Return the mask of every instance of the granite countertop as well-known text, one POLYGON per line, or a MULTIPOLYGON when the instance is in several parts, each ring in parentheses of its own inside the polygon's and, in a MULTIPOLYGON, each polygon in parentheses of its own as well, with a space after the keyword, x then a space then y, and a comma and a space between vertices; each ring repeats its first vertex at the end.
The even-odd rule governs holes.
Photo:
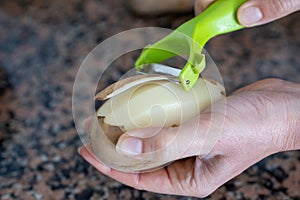
MULTIPOLYGON (((81 144, 73 123, 71 104, 72 88, 76 73, 85 56, 99 43, 109 37, 122 31, 138 27, 151 26, 174 28, 193 16, 192 13, 178 16, 173 15, 148 18, 133 15, 122 5, 122 1, 114 0, 107 1, 99 0, 40 1, 28 0, 13 1, 1 0, 0 5, 0 191, 0 199, 79 199, 193 199, 164 195, 160 195, 136 190, 121 184, 99 173, 78 155, 77 149, 81 144)), ((209 42, 206 48, 217 64, 223 76, 228 93, 242 86, 267 77, 277 77, 292 81, 299 82, 300 68, 300 25, 300 13, 296 13, 279 21, 260 27, 244 30, 218 37, 209 42)), ((206 199, 300 199, 300 151, 294 151, 277 154, 264 159, 221 187, 206 199)))

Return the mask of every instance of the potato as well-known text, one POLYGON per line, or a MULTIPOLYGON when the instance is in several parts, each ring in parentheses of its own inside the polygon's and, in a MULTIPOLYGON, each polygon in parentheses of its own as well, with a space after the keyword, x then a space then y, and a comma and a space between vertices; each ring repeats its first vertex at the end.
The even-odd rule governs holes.
POLYGON ((158 76, 152 75, 150 76, 142 75, 122 80, 110 86, 101 92, 97 94, 95 98, 99 100, 106 100, 101 107, 97 110, 96 115, 93 121, 90 135, 90 139, 92 150, 98 158, 109 166, 120 171, 135 172, 149 170, 164 165, 171 161, 157 159, 155 155, 139 156, 135 157, 122 154, 117 151, 115 146, 120 135, 127 131, 149 127, 159 127, 157 128, 178 126, 189 121, 197 116, 206 108, 213 103, 225 97, 225 89, 220 83, 210 80, 200 78, 191 91, 187 92, 182 89, 181 85, 169 80, 164 76, 158 76))

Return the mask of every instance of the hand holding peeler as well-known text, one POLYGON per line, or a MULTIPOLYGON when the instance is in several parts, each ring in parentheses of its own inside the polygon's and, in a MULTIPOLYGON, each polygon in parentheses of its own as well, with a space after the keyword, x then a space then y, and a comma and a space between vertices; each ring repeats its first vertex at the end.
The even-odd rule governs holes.
POLYGON ((217 0, 201 13, 201 14, 186 22, 179 27, 164 38, 153 44, 145 47, 136 62, 135 65, 136 70, 142 72, 147 72, 151 71, 154 72, 159 71, 160 73, 164 73, 168 75, 175 76, 170 67, 159 64, 164 61, 175 56, 189 56, 186 64, 180 72, 178 78, 184 90, 189 91, 197 81, 201 72, 203 71, 206 66, 205 57, 201 52, 207 41, 216 36, 219 35, 231 32, 244 28, 238 21, 236 16, 238 8, 247 0, 217 0))

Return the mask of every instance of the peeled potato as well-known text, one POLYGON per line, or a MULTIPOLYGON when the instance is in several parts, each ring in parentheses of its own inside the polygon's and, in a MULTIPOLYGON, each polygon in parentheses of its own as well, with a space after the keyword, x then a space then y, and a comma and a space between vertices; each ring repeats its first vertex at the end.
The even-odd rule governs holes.
POLYGON ((225 97, 225 89, 221 84, 214 81, 200 78, 191 91, 187 92, 183 90, 180 84, 170 81, 165 76, 138 76, 122 80, 110 86, 101 92, 97 94, 95 98, 99 100, 106 100, 102 106, 98 109, 93 123, 90 135, 92 149, 98 158, 111 167, 118 170, 127 172, 148 170, 167 163, 170 160, 156 160, 146 159, 139 157, 126 156, 116 151, 115 145, 120 135, 127 131, 149 127, 169 127, 178 126, 189 121, 198 115, 203 110, 213 103, 225 97))

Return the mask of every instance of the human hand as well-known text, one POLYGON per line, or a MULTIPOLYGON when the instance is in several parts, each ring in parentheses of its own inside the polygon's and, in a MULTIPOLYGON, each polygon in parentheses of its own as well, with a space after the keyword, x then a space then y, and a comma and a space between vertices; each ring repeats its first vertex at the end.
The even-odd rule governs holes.
MULTIPOLYGON (((239 7, 237 14, 237 17, 240 23, 246 27, 250 27, 264 24, 268 23, 297 11, 300 10, 300 0, 249 0, 239 7)), ((198 14, 208 7, 214 0, 195 0, 195 13, 198 14)))
MULTIPOLYGON (((153 172, 143 173, 124 173, 109 168, 95 157, 87 147, 80 147, 79 152, 87 161, 101 172, 120 182, 135 188, 160 193, 201 197, 204 197, 210 194, 224 183, 236 176, 255 163, 264 158, 274 153, 289 150, 300 149, 300 84, 293 83, 277 79, 267 79, 255 83, 236 91, 233 95, 226 98, 226 101, 219 101, 214 105, 217 109, 212 113, 209 109, 202 113, 199 119, 194 120, 183 126, 187 129, 195 123, 199 123, 202 131, 195 139, 180 160, 176 161, 168 166, 153 172), (217 116, 224 125, 217 141, 210 153, 203 157, 198 153, 203 141, 201 136, 209 129, 209 120, 213 114, 217 116), (226 113, 222 112, 218 112, 218 106, 222 107, 226 102, 226 113)), ((142 143, 142 152, 152 151, 162 146, 166 138, 177 131, 177 128, 164 129, 155 140, 151 139, 141 139, 127 135, 121 136, 118 143, 119 149, 133 151, 137 149, 134 142, 125 142, 129 139, 140 140, 142 143)), ((129 133, 132 135, 136 135, 151 131, 151 129, 144 129, 129 133)), ((131 156, 138 156, 136 153, 131 156)), ((190 134, 187 130, 186 134, 190 134)))

